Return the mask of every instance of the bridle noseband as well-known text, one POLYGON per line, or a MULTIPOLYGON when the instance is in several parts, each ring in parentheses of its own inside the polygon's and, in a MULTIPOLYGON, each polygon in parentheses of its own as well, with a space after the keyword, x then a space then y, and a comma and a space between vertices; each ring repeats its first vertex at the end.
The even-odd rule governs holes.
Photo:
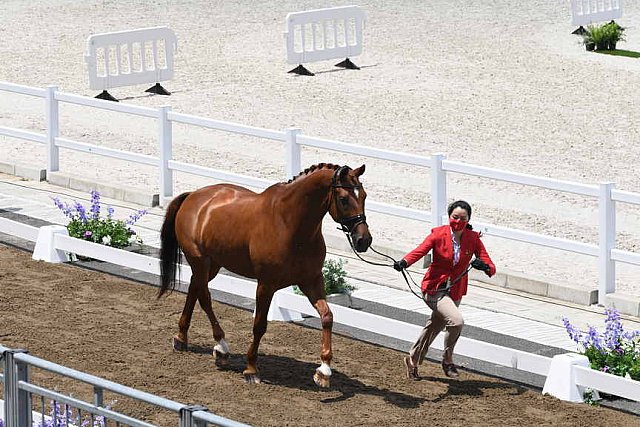
MULTIPOLYGON (((337 188, 357 189, 362 190, 362 184, 354 185, 347 184, 346 185, 339 182, 338 178, 344 169, 350 170, 349 166, 342 166, 335 171, 333 177, 332 176, 331 190, 334 195, 334 205, 338 206, 337 194, 334 190, 337 188)), ((356 226, 362 223, 366 223, 366 215, 364 213, 345 218, 340 218, 338 221, 342 228, 342 231, 346 233, 350 233, 354 230, 356 226)))

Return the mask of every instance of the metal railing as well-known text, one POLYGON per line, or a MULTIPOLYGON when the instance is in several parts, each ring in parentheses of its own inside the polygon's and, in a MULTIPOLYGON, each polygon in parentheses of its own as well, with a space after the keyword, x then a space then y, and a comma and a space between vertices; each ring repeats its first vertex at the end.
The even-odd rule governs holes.
POLYGON ((34 413, 38 418, 45 419, 44 400, 48 399, 54 402, 54 407, 61 403, 65 407, 64 414, 52 413, 53 425, 60 425, 58 421, 70 423, 67 408, 73 408, 92 417, 90 425, 94 425, 94 417, 103 417, 103 422, 112 421, 119 425, 135 427, 153 427, 153 424, 134 418, 105 407, 102 394, 107 391, 177 413, 180 427, 204 427, 211 425, 226 427, 238 427, 247 425, 211 413, 203 406, 183 404, 66 367, 30 355, 23 350, 11 349, 0 345, 3 373, 0 378, 4 385, 4 422, 6 427, 31 427, 34 416, 33 396, 39 396, 41 412, 34 413), (93 402, 83 401, 34 384, 30 380, 30 367, 42 369, 58 375, 73 379, 93 386, 93 402))

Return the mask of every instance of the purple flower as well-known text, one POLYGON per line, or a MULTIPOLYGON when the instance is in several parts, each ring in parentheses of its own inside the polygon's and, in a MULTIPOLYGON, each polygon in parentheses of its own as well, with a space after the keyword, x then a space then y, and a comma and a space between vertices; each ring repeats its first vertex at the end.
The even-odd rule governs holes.
POLYGON ((147 211, 143 209, 142 209, 130 215, 126 222, 127 225, 134 225, 141 217, 147 213, 147 211))
POLYGON ((582 345, 583 341, 583 337, 581 332, 571 324, 567 317, 562 317, 562 320, 565 328, 570 338, 571 339, 578 344, 582 345))
POLYGON ((605 328, 604 337, 606 345, 611 349, 615 349, 619 347, 621 342, 621 336, 623 332, 623 327, 620 321, 620 313, 614 308, 606 308, 605 311, 606 318, 605 323, 605 328))
POLYGON ((589 346, 593 346, 594 347, 601 352, 603 351, 603 347, 602 338, 599 332, 593 326, 589 326, 588 333, 584 340, 585 348, 589 346))
POLYGON ((92 231, 89 230, 85 231, 84 236, 84 237, 88 238, 92 236, 93 232, 92 234, 92 231))
POLYGON ((86 223, 87 221, 86 211, 84 207, 81 203, 77 202, 76 201, 74 206, 79 218, 80 219, 82 223, 86 223))
POLYGON ((71 219, 73 219, 73 217, 72 208, 66 203, 61 202, 60 199, 56 198, 52 198, 53 201, 57 208, 60 209, 65 216, 71 219))
POLYGON ((100 210, 100 195, 98 191, 92 190, 91 193, 91 210, 90 208, 92 220, 93 219, 97 219, 99 218, 100 210))
POLYGON ((603 372, 609 372, 610 369, 609 366, 605 366, 600 370, 603 372))
POLYGON ((107 216, 110 220, 112 217, 114 212, 114 208, 110 206, 108 206, 107 211, 107 216))

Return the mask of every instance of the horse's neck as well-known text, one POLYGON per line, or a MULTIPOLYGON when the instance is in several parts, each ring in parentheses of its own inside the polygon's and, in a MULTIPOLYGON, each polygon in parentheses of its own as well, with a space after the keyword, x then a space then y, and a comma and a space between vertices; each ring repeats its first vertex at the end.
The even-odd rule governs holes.
POLYGON ((297 182, 290 183, 282 199, 281 209, 283 217, 287 218, 287 223, 295 235, 296 239, 300 239, 311 238, 321 233, 322 225, 322 221, 328 210, 329 205, 330 179, 326 175, 328 171, 317 171, 312 175, 306 176, 297 182))

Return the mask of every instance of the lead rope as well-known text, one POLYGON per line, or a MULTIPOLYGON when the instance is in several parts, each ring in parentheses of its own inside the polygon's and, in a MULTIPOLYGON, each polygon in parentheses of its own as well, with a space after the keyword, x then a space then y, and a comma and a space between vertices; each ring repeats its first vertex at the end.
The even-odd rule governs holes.
MULTIPOLYGON (((410 292, 422 301, 424 301, 424 295, 416 293, 414 287, 421 290, 421 287, 416 283, 411 275, 404 267, 401 272, 404 279, 410 292)), ((393 264, 390 265, 371 261, 365 259, 358 253, 353 244, 350 234, 343 229, 338 227, 338 230, 343 231, 355 255, 361 260, 369 264, 378 266, 391 267, 393 268, 393 264)), ((465 270, 455 280, 451 281, 447 280, 447 284, 445 288, 437 290, 439 291, 447 291, 452 288, 455 284, 471 270, 472 267, 470 263, 465 270)), ((395 259, 388 255, 380 252, 374 249, 372 245, 368 248, 375 253, 391 260, 395 263, 395 259)))

